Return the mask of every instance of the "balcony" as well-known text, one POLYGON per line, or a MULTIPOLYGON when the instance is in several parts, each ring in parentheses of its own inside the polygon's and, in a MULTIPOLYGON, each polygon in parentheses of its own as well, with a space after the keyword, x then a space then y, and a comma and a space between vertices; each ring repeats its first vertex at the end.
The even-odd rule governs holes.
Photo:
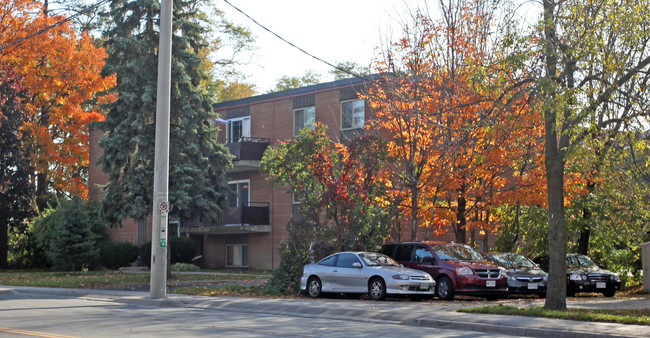
POLYGON ((228 140, 226 146, 235 157, 233 161, 234 167, 228 172, 241 172, 245 171, 258 170, 264 152, 270 144, 270 139, 264 138, 241 137, 234 140, 228 140))
POLYGON ((229 210, 222 216, 222 224, 227 226, 236 225, 269 225, 269 202, 249 202, 244 206, 240 205, 236 206, 231 206, 229 210))
POLYGON ((270 208, 268 202, 250 202, 245 205, 231 206, 229 210, 222 215, 221 223, 218 225, 211 222, 204 222, 194 221, 183 224, 180 233, 205 234, 238 234, 261 233, 269 233, 271 230, 269 212, 270 208))

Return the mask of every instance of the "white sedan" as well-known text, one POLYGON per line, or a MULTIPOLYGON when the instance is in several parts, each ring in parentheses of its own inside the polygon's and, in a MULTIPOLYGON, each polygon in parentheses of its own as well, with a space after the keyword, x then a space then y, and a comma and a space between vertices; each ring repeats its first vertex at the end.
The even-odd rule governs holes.
POLYGON ((358 294, 367 293, 373 300, 383 300, 387 294, 396 294, 426 297, 432 298, 435 293, 435 282, 428 273, 418 270, 403 267, 393 259, 383 254, 371 252, 340 252, 331 255, 315 263, 304 266, 300 284, 300 288, 313 298, 318 298, 324 293, 345 293, 358 294))

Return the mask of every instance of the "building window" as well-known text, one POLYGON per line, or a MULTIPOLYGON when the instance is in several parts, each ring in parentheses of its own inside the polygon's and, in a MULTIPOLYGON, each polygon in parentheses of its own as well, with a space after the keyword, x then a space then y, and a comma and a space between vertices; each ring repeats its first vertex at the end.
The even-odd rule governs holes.
POLYGON ((230 119, 226 121, 226 135, 227 143, 234 143, 243 141, 244 138, 250 138, 250 117, 245 117, 241 118, 230 119))
POLYGON ((226 267, 248 267, 248 244, 227 244, 226 247, 227 252, 226 257, 226 267))
POLYGON ((315 127, 315 107, 312 106, 294 110, 294 136, 298 136, 301 129, 305 128, 309 128, 313 130, 315 127))
POLYGON ((345 101, 341 103, 341 130, 349 129, 363 128, 365 119, 365 104, 364 100, 355 100, 345 101))
POLYGON ((250 199, 250 180, 242 180, 240 181, 231 181, 228 183, 231 190, 233 194, 229 197, 230 205, 231 207, 248 206, 250 199))

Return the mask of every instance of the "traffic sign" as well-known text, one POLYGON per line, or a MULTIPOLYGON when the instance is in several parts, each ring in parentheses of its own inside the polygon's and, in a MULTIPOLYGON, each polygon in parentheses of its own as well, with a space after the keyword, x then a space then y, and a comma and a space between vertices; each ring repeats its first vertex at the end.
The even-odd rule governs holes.
POLYGON ((159 204, 159 209, 161 213, 168 213, 169 211, 169 206, 168 202, 164 201, 159 204))

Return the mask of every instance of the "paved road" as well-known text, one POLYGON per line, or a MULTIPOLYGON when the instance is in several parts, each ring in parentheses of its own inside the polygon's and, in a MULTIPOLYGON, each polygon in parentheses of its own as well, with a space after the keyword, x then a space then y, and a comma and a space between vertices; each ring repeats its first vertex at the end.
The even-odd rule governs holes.
MULTIPOLYGON (((305 298, 288 299, 232 297, 201 297, 171 294, 165 299, 149 299, 149 293, 103 290, 59 289, 0 286, 0 314, 11 313, 18 308, 9 308, 7 304, 16 307, 36 299, 59 299, 85 303, 68 308, 57 309, 58 313, 70 313, 80 305, 87 310, 96 307, 92 304, 100 303, 118 310, 123 309, 131 311, 135 308, 143 310, 143 318, 148 318, 157 313, 192 313, 198 318, 204 316, 220 318, 226 314, 236 316, 226 321, 238 324, 229 326, 233 330, 254 318, 266 318, 269 335, 294 335, 337 336, 346 333, 364 336, 363 328, 374 327, 379 324, 396 326, 382 327, 371 335, 393 336, 393 329, 400 328, 407 331, 401 336, 429 336, 433 331, 437 335, 441 329, 444 335, 461 336, 502 335, 560 337, 650 337, 650 326, 581 322, 554 319, 457 313, 452 311, 460 307, 486 305, 485 301, 470 300, 411 302, 396 299, 382 302, 363 300, 329 299, 314 300, 305 298), (275 321, 286 322, 288 327, 299 329, 307 323, 315 323, 306 331, 276 331, 277 325, 271 323, 275 321), (340 327, 347 328, 340 331, 328 331, 340 327)), ((633 299, 624 301, 599 297, 576 297, 568 302, 569 307, 633 307, 650 308, 650 301, 646 299, 633 299)), ((543 300, 528 299, 524 300, 512 299, 489 303, 520 305, 525 303, 531 306, 543 304, 543 300)), ((118 311, 121 320, 137 320, 138 313, 118 311)), ((0 327, 6 327, 4 318, 0 317, 0 327)), ((255 336, 255 332, 239 332, 244 335, 255 336)), ((251 324, 263 331, 264 325, 251 324)), ((205 335, 214 335, 214 332, 204 331, 205 335)), ((38 305, 31 305, 30 309, 37 309, 38 305)), ((102 315, 107 318, 110 311, 102 315)), ((89 322, 98 320, 100 315, 89 322)), ((68 334, 76 335, 75 331, 68 334)))
MULTIPOLYGON (((280 314, 212 309, 197 307, 184 308, 138 304, 138 302, 122 302, 92 297, 77 297, 16 293, 0 294, 0 337, 19 337, 30 336, 53 337, 205 337, 213 336, 258 337, 397 337, 495 337, 492 333, 480 332, 451 328, 445 329, 408 325, 393 321, 321 318, 314 316, 308 317, 291 314, 280 314)), ((503 334, 496 337, 507 337, 503 334)))

